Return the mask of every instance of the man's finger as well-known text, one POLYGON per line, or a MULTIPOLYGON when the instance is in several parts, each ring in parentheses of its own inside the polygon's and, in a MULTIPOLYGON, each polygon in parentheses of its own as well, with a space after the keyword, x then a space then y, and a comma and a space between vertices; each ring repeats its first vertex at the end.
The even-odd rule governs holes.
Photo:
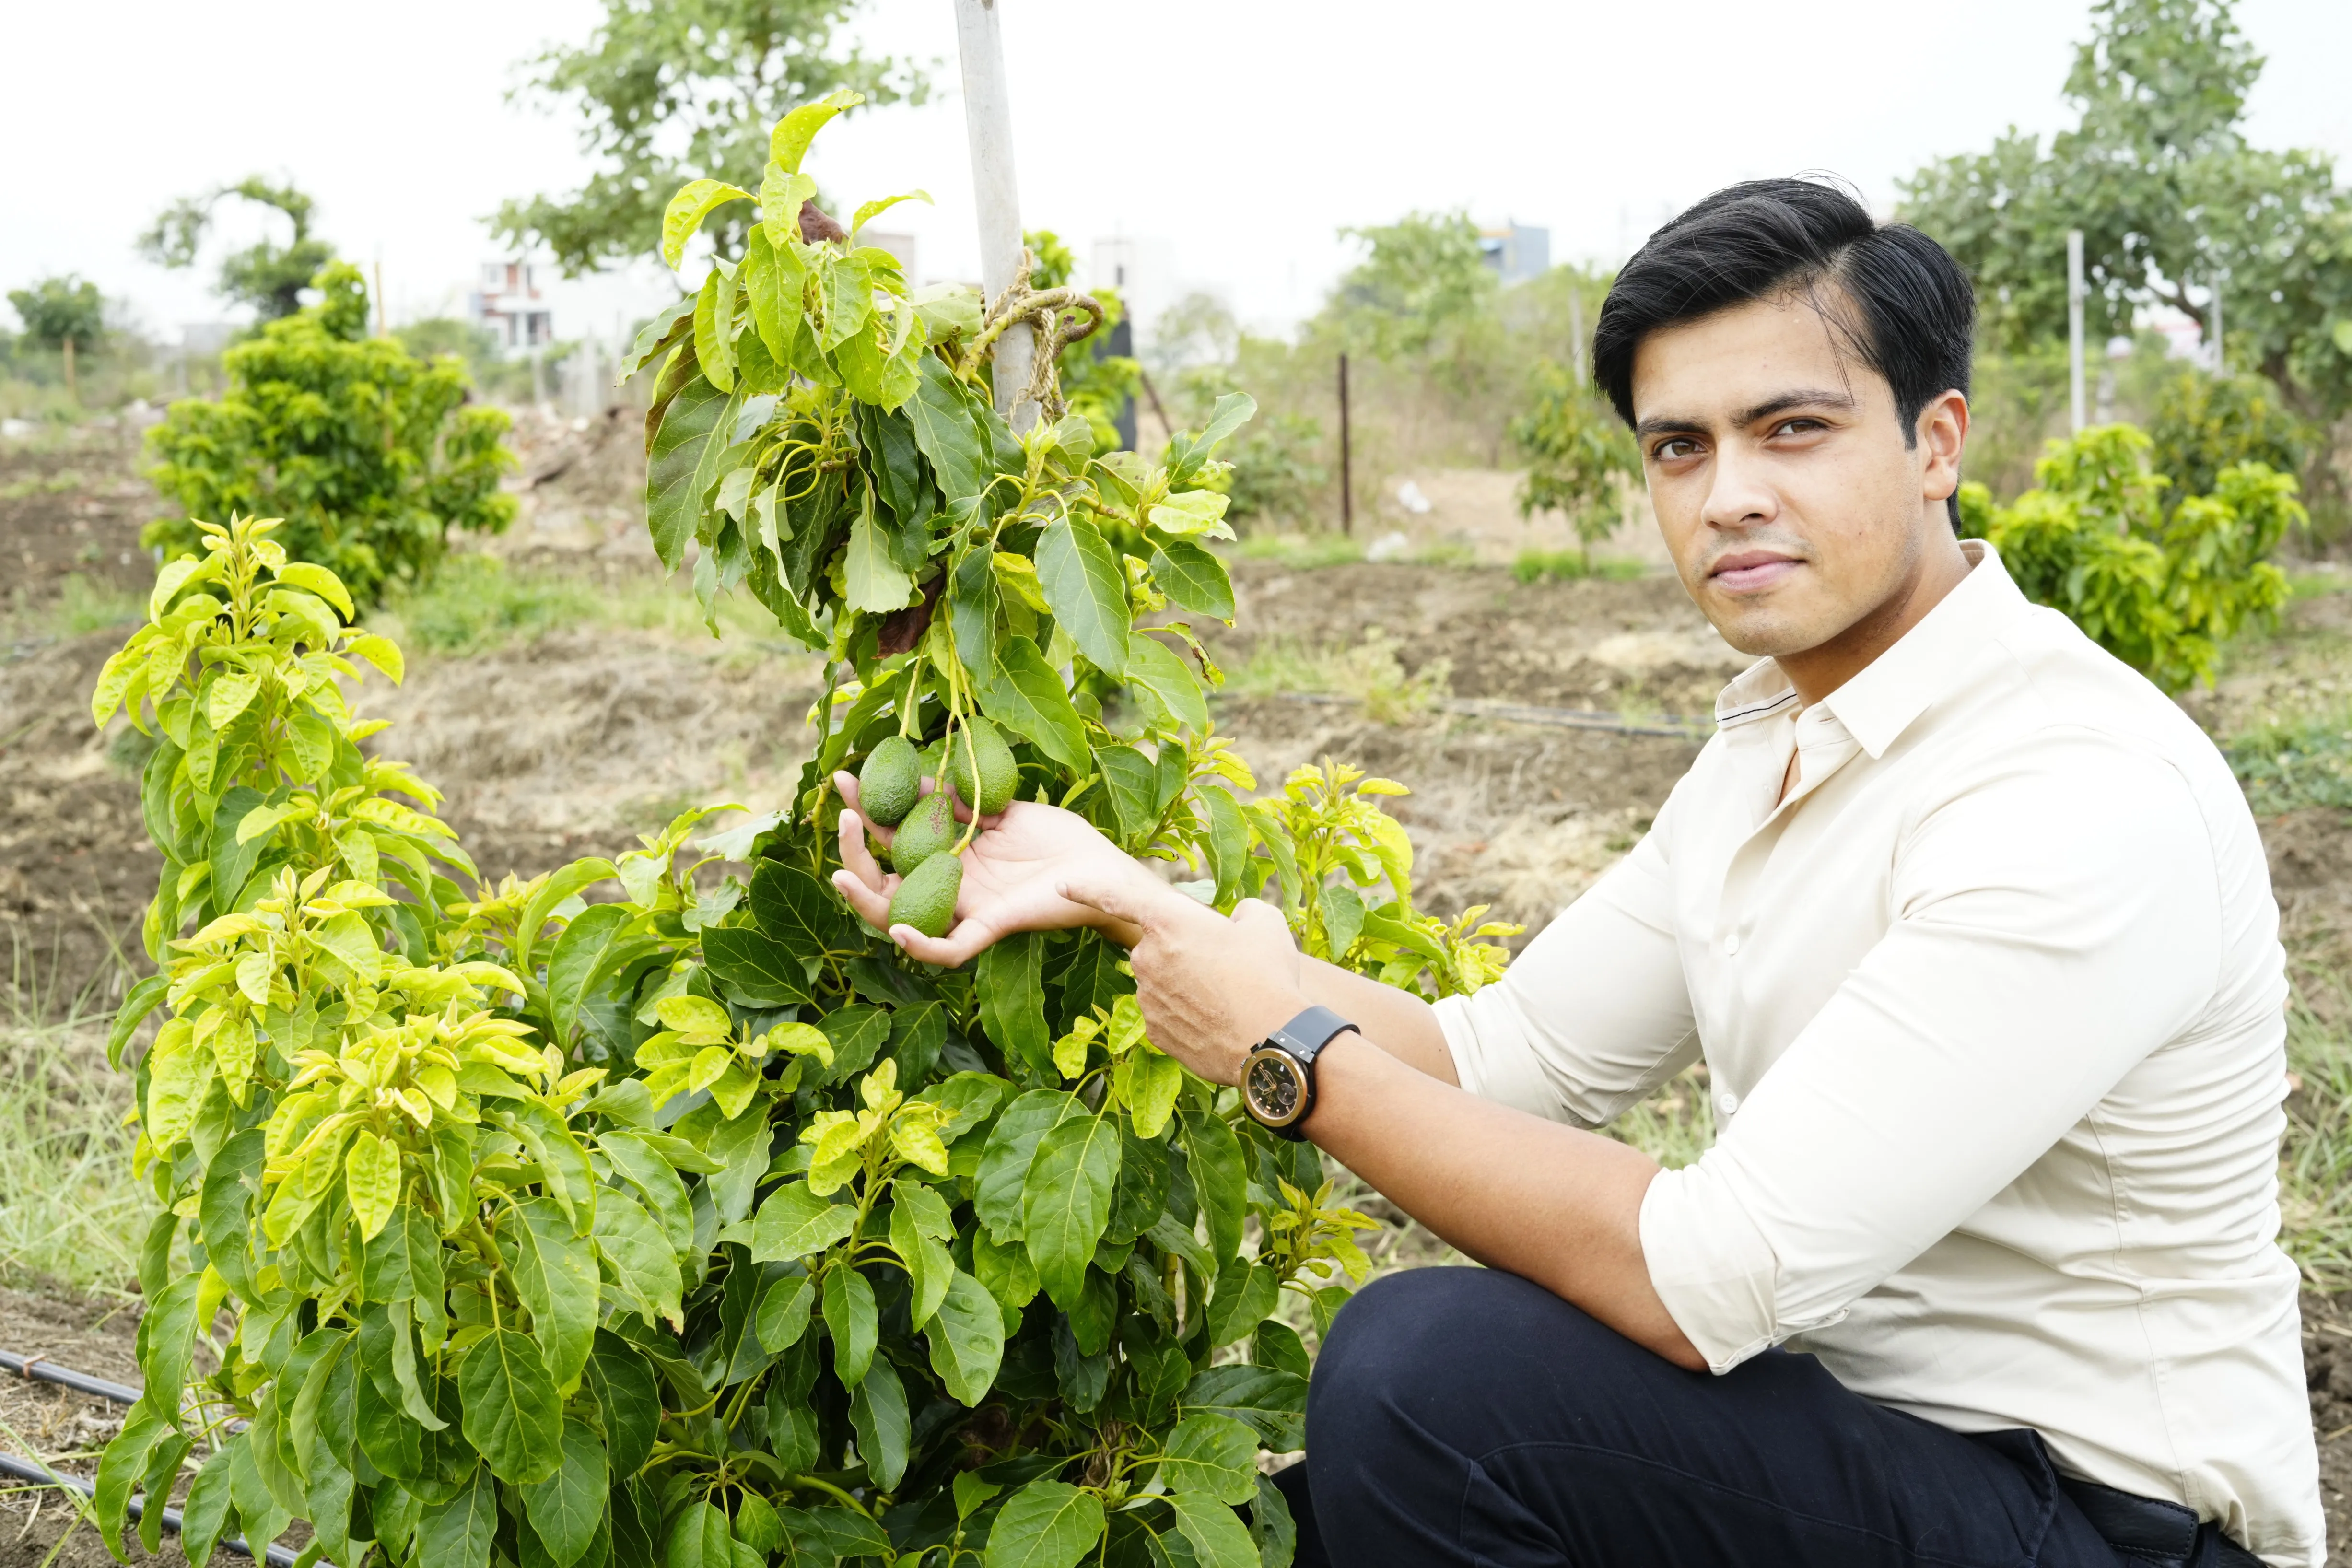
POLYGON ((836 791, 849 808, 855 810, 860 806, 860 787, 856 777, 845 771, 836 771, 831 775, 836 791))
POLYGON ((892 926, 888 934, 908 955, 925 963, 954 968, 970 961, 991 945, 996 934, 978 920, 963 919, 942 938, 932 938, 906 924, 892 926))
POLYGON ((1063 899, 1097 910, 1108 916, 1138 927, 1148 929, 1147 909, 1129 885, 1120 881, 1079 875, 1067 878, 1057 883, 1056 891, 1063 899))
POLYGON ((839 820, 839 850, 844 868, 870 888, 879 889, 886 879, 878 864, 866 844, 864 820, 852 811, 843 811, 839 820))

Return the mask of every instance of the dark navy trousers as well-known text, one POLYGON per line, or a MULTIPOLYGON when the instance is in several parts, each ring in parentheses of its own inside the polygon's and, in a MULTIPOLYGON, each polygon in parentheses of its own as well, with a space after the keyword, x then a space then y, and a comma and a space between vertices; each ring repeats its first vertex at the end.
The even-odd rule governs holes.
POLYGON ((1372 1283, 1342 1310, 1321 1351, 1308 1397, 1308 1459, 1277 1477, 1299 1526, 1298 1568, 1472 1565, 1487 1568, 2144 1568, 2163 1562, 2202 1567, 2223 1560, 2212 1528, 2177 1510, 2195 1541, 2180 1554, 2128 1555, 2111 1546, 2062 1487, 2036 1436, 2027 1431, 1964 1436, 1876 1405, 1845 1389, 1811 1356, 1769 1351, 1721 1377, 1682 1371, 1535 1284, 1504 1272, 1447 1267, 1403 1272, 1372 1283))

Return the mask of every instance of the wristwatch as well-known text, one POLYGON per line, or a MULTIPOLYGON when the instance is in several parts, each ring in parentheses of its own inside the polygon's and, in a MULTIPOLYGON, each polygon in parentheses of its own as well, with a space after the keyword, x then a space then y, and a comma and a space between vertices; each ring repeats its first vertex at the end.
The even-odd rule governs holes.
POLYGON ((1289 1141, 1303 1141, 1302 1126, 1315 1105, 1315 1058, 1335 1036, 1356 1027, 1328 1008, 1313 1005, 1300 1013, 1247 1054, 1243 1064, 1241 1086, 1244 1108, 1253 1119, 1289 1141))

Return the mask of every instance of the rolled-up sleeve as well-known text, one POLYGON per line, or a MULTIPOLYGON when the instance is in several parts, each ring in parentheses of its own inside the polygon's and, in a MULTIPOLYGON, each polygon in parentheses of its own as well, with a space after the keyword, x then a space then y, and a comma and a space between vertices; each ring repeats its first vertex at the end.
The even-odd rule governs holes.
POLYGON ((2189 1024, 2213 992, 2223 942, 2212 837, 2188 784, 2167 762, 2101 735, 2042 732, 2031 748, 1950 787, 1902 837, 1893 871, 1893 923, 1761 1079, 1700 1162, 1654 1179, 1640 1212, 1641 1237, 1653 1286, 1683 1331, 1718 1373, 1793 1335, 1835 1322, 1852 1303, 1964 1222, 2047 1152, 2143 1058, 2189 1024))
POLYGON ((1697 1047, 1690 1000, 1675 936, 1669 858, 1675 805, 1671 797, 1648 835, 1622 860, 1539 933, 1500 980, 1469 996, 1444 999, 1435 1005, 1462 1086, 1475 1094, 1552 1120, 1586 1127, 1601 1126, 1696 1057, 1697 1047))

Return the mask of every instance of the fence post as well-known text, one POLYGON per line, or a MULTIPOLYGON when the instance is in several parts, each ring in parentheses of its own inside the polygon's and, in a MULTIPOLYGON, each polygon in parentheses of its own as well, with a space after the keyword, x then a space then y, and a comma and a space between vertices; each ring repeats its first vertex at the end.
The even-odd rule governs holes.
POLYGON ((1342 525, 1343 534, 1352 534, 1351 433, 1350 429, 1349 356, 1343 352, 1338 358, 1338 389, 1340 446, 1342 525))
MULTIPOLYGON (((1007 88, 996 0, 955 0, 959 49, 977 211, 983 289, 991 305, 1011 286, 1019 268, 1023 245, 1007 88)), ((995 344, 992 365, 995 406, 1019 434, 1034 422, 1041 411, 1021 396, 1031 379, 1034 349, 1033 328, 1024 321, 1007 329, 995 344)))

